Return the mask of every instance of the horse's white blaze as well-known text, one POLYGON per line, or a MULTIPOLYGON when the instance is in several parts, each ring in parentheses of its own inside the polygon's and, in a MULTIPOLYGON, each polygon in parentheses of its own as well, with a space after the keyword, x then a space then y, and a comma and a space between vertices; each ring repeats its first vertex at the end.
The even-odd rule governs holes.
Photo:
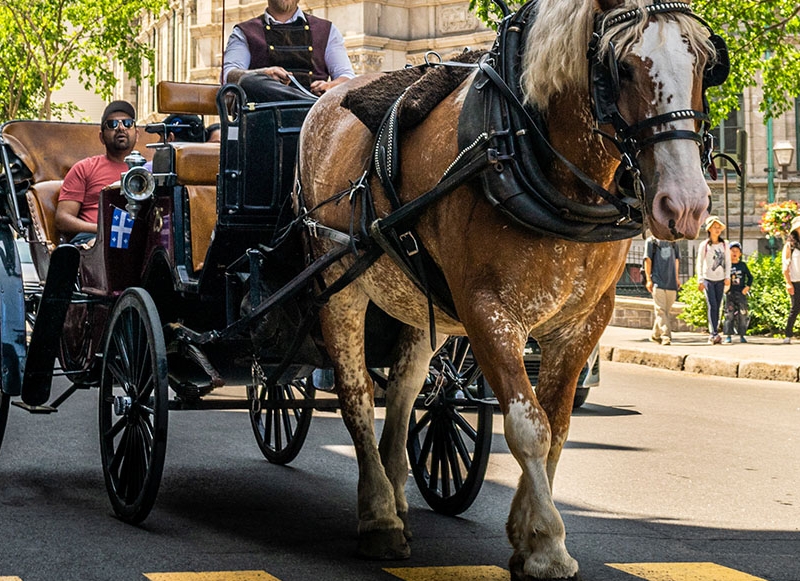
MULTIPOLYGON (((692 109, 692 92, 686 86, 686 79, 692 78, 697 58, 689 51, 687 43, 683 41, 678 23, 670 21, 649 24, 640 40, 632 48, 632 52, 650 65, 650 77, 656 89, 652 105, 657 115, 679 110, 692 109)), ((687 139, 677 139, 658 142, 653 146, 656 173, 659 177, 658 190, 653 206, 653 214, 658 221, 667 222, 666 217, 662 216, 665 207, 658 200, 667 195, 673 207, 680 205, 690 206, 699 198, 708 198, 710 192, 698 160, 699 151, 697 142, 687 139)), ((691 119, 682 119, 657 127, 655 131, 678 130, 695 131, 695 121, 691 119)), ((685 233, 690 232, 685 223, 678 223, 678 230, 685 233)))

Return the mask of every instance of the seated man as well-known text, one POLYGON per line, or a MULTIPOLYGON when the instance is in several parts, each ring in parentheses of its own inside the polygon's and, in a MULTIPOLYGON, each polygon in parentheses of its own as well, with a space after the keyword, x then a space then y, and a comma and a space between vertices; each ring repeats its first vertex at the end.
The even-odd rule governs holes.
MULTIPOLYGON (((205 131, 203 121, 199 116, 191 114, 169 114, 162 122, 166 127, 168 142, 203 142, 205 137, 205 131)), ((148 132, 154 132, 151 129, 154 125, 160 129, 156 130, 163 136, 163 130, 156 124, 150 124, 147 129, 148 132)))
POLYGON ((221 142, 221 127, 219 123, 213 123, 206 128, 206 142, 221 142))
POLYGON ((346 51, 342 35, 331 22, 305 13, 297 7, 300 0, 269 0, 264 14, 235 26, 228 42, 223 59, 222 82, 238 83, 245 91, 249 99, 258 102, 305 99, 309 98, 308 91, 318 96, 355 76, 346 51), (304 89, 291 85, 291 75, 304 89))
MULTIPOLYGON (((191 114, 171 114, 159 123, 152 123, 147 125, 145 131, 147 132, 161 135, 162 140, 166 137, 165 143, 180 142, 204 142, 205 138, 205 131, 203 121, 199 116, 191 114)), ((147 161, 143 166, 149 171, 153 172, 153 161, 147 161)))
POLYGON ((100 193, 103 188, 119 180, 122 174, 128 171, 128 167, 124 160, 134 148, 138 138, 138 130, 135 123, 136 114, 132 105, 126 101, 114 101, 105 108, 102 116, 99 137, 106 149, 106 153, 81 160, 72 167, 64 178, 56 211, 55 222, 58 230, 72 237, 70 242, 74 244, 86 243, 96 237, 100 193))

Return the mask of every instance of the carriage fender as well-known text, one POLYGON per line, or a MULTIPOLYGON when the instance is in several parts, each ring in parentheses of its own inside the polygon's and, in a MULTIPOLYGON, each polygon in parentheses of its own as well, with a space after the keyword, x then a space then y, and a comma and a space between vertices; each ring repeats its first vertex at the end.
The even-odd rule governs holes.
POLYGON ((24 289, 21 264, 18 248, 10 224, 3 222, 0 226, 0 254, 3 263, 0 269, 0 351, 2 358, 2 366, 0 378, 0 388, 2 392, 12 396, 20 395, 26 356, 26 333, 24 289))

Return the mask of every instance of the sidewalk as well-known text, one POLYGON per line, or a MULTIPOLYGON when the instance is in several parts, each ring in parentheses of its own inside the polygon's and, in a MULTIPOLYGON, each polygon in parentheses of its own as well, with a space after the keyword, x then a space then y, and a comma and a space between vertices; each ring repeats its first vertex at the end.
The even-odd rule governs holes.
POLYGON ((707 344, 707 335, 696 332, 673 332, 672 345, 664 346, 649 341, 650 329, 643 329, 608 326, 600 339, 601 359, 615 362, 639 364, 665 369, 728 377, 795 382, 800 381, 800 340, 788 345, 782 344, 782 339, 759 336, 747 337, 748 344, 740 344, 737 337, 733 337, 733 343, 714 345, 707 344))

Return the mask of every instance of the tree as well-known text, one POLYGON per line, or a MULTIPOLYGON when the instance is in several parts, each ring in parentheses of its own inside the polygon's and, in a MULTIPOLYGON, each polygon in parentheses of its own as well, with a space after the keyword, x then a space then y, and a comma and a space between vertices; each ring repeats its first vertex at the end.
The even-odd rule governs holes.
MULTIPOLYGON (((764 99, 760 106, 766 117, 776 117, 793 106, 793 98, 800 96, 800 4, 795 0, 693 0, 692 5, 696 13, 705 19, 714 31, 724 37, 728 45, 731 63, 731 74, 724 85, 710 89, 708 95, 711 102, 712 123, 716 124, 739 105, 738 98, 745 88, 757 86, 760 75, 763 86, 764 99)), ((501 13, 492 0, 471 0, 470 6, 480 18, 495 29, 501 13)), ((514 10, 522 3, 513 1, 508 4, 514 10)))
POLYGON ((52 93, 63 86, 70 74, 77 74, 84 87, 108 99, 116 82, 112 60, 119 62, 129 76, 136 79, 141 78, 141 62, 153 58, 152 49, 137 40, 137 21, 144 12, 158 13, 167 7, 169 0, 0 0, 0 38, 3 42, 0 52, 0 72, 4 78, 0 83, 0 111, 6 120, 35 110, 41 118, 48 119, 66 109, 75 108, 74 104, 53 105, 51 98, 52 93))

